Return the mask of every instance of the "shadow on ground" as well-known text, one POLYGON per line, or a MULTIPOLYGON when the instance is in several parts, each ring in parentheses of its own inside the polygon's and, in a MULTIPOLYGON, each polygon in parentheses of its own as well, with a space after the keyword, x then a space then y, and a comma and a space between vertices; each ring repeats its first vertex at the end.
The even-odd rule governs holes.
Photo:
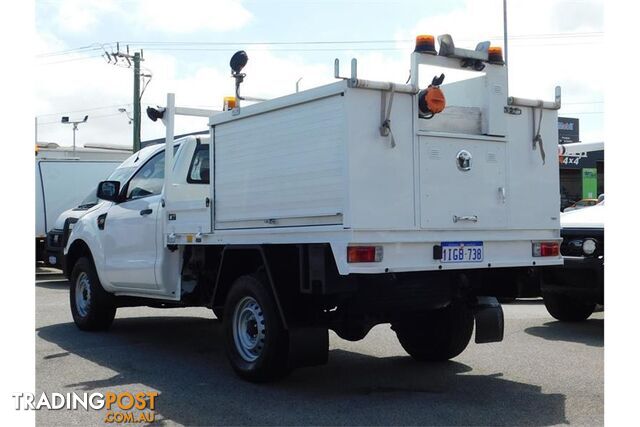
POLYGON ((61 278, 62 279, 43 280, 36 282, 35 286, 41 288, 51 289, 58 290, 68 290, 70 284, 68 280, 61 278))
POLYGON ((512 301, 508 302, 506 302, 506 304, 513 305, 543 305, 544 301, 540 298, 532 298, 528 299, 516 299, 512 301))
POLYGON ((48 358, 64 357, 73 354, 117 372, 112 377, 66 384, 69 389, 60 391, 87 391, 131 384, 139 384, 159 390, 158 417, 187 425, 273 425, 277 424, 350 425, 523 425, 548 425, 565 423, 565 396, 561 394, 544 394, 538 386, 502 379, 500 375, 473 375, 472 367, 456 362, 427 365, 418 364, 408 357, 379 358, 341 350, 331 350, 329 365, 298 370, 281 382, 264 385, 246 383, 237 378, 229 367, 222 347, 221 324, 215 320, 191 317, 118 318, 108 333, 82 333, 71 322, 38 328, 38 337, 61 346, 62 351, 48 358))
POLYGON ((604 347, 604 319, 589 319, 582 322, 566 322, 554 321, 546 323, 540 326, 525 328, 525 332, 531 335, 554 341, 563 341, 580 343, 591 346, 600 347, 604 347))

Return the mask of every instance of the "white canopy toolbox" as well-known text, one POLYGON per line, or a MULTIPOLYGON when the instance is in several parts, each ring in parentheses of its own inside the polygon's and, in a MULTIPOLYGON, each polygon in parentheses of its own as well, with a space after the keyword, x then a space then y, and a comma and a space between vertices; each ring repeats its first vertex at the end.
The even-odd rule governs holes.
POLYGON ((358 79, 355 59, 350 77, 340 77, 336 60, 336 83, 222 112, 175 108, 172 93, 162 119, 167 126, 167 147, 173 145, 173 121, 176 114, 196 115, 209 118, 211 185, 190 185, 184 181, 185 159, 178 157, 174 166, 167 162, 165 237, 168 244, 330 243, 341 275, 350 272, 406 271, 451 268, 479 268, 480 263, 445 263, 434 254, 442 249, 442 242, 482 242, 482 264, 487 267, 561 264, 561 257, 533 259, 531 243, 539 240, 559 240, 559 200, 557 155, 544 156, 544 143, 554 155, 557 138, 557 110, 560 106, 559 87, 553 103, 508 97, 505 65, 499 61, 478 63, 457 51, 449 56, 413 52, 411 63, 411 79, 407 85, 358 79), (465 69, 478 74, 472 78, 441 85, 447 107, 438 114, 427 114, 419 108, 426 91, 419 91, 420 73, 425 65, 440 72, 465 69), (348 265, 345 247, 354 244, 378 244, 385 254, 383 262, 348 265))

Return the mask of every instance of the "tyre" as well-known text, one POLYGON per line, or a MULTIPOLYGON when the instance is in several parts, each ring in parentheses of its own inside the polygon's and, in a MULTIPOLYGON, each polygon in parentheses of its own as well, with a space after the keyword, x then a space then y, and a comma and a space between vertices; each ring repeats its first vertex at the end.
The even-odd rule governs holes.
POLYGON ((582 321, 586 320, 591 315, 595 309, 596 304, 582 301, 574 299, 569 296, 553 293, 543 293, 543 300, 549 314, 558 320, 571 322, 582 321))
POLYGON ((104 290, 99 280, 93 263, 90 259, 83 257, 78 260, 73 269, 71 277, 70 294, 70 303, 72 315, 75 323, 79 329, 89 331, 96 331, 109 329, 114 319, 116 311, 115 298, 104 290))
POLYGON ((461 302, 454 302, 446 308, 435 310, 392 324, 392 328, 395 332, 403 349, 417 361, 446 361, 459 355, 467 347, 473 331, 474 317, 467 305, 461 302))
POLYGON ((238 278, 233 284, 226 299, 223 317, 223 325, 227 356, 234 370, 240 377, 253 382, 264 382, 276 380, 284 376, 289 372, 288 361, 289 336, 282 324, 275 301, 269 289, 266 278, 262 275, 246 275, 238 278))

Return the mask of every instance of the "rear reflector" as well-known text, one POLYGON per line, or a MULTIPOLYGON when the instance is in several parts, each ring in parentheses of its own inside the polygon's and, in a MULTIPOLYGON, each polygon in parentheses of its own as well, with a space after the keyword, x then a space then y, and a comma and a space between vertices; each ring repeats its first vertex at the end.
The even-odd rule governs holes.
POLYGON ((559 256, 560 252, 560 246, 558 242, 533 242, 532 245, 532 255, 535 257, 544 257, 559 256))
POLYGON ((347 249, 347 259, 348 263, 378 262, 382 261, 383 255, 383 248, 380 246, 348 246, 347 249))

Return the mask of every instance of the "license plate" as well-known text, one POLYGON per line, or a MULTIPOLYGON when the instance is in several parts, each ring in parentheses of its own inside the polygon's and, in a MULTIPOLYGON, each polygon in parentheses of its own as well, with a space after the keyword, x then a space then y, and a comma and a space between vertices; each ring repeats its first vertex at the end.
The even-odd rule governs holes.
POLYGON ((441 242, 442 250, 442 256, 441 263, 458 263, 481 262, 483 261, 483 242, 479 241, 473 242, 441 242))

